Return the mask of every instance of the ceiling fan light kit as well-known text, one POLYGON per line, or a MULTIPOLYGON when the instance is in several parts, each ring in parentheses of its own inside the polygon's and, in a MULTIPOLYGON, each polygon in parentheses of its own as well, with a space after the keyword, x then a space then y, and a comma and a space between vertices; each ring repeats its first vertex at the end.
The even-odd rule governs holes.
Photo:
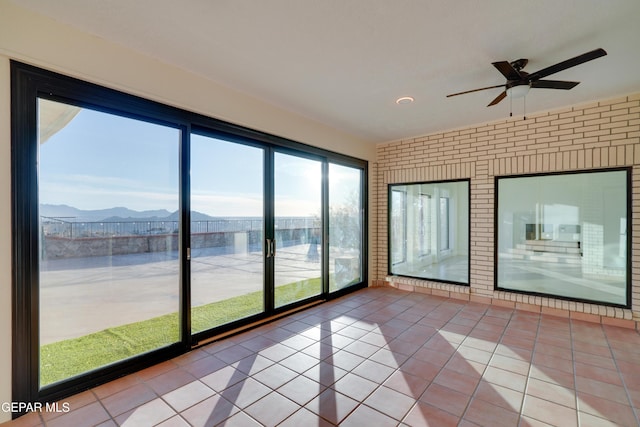
POLYGON ((530 85, 526 84, 521 84, 523 85, 518 85, 510 87, 506 89, 506 94, 508 97, 516 99, 525 97, 528 93, 531 87, 530 85))
POLYGON ((569 90, 579 84, 579 82, 552 80, 541 80, 550 75, 595 59, 607 55, 606 50, 599 48, 592 51, 585 53, 532 73, 528 73, 521 70, 528 64, 528 59, 523 58, 512 62, 504 61, 495 62, 491 64, 506 78, 506 83, 492 86, 455 93, 446 96, 450 97, 480 91, 498 88, 503 88, 502 92, 487 105, 489 107, 497 104, 508 96, 512 99, 523 98, 526 96, 531 88, 556 89, 569 90))

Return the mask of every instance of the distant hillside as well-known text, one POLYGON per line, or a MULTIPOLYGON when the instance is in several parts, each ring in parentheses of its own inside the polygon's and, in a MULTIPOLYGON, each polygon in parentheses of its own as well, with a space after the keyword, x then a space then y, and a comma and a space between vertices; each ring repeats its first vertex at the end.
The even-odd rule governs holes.
MULTIPOLYGON (((179 221, 179 211, 170 212, 167 210, 157 210, 137 211, 122 207, 116 207, 107 209, 95 210, 83 210, 67 205, 61 205, 41 204, 39 207, 39 216, 44 217, 53 218, 69 222, 129 222, 152 221, 179 221)), ((237 216, 212 216, 196 211, 191 211, 191 221, 241 220, 261 220, 263 217, 237 216)), ((308 217, 280 217, 281 220, 294 219, 304 219, 308 217)))
MULTIPOLYGON (((208 221, 220 219, 219 217, 213 217, 206 214, 195 211, 191 211, 191 221, 208 221)), ((180 220, 179 219, 179 212, 175 211, 165 218, 162 220, 176 221, 180 220)))
MULTIPOLYGON (((82 210, 66 205, 60 205, 40 204, 40 216, 63 219, 72 222, 84 221, 89 222, 96 222, 100 221, 109 222, 159 221, 178 221, 178 211, 172 212, 165 210, 157 210, 137 211, 122 207, 116 207, 107 209, 95 210, 82 210)), ((215 218, 205 214, 197 212, 192 212, 191 216, 193 221, 214 220, 215 218)))

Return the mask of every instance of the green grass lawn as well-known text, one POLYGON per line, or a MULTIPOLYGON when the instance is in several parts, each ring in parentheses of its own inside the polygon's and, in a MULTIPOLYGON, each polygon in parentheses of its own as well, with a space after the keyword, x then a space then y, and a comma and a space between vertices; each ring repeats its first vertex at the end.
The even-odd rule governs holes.
MULTIPOLYGON (((40 351, 40 385, 44 386, 137 355, 177 342, 179 338, 179 319, 178 312, 146 320, 111 328, 73 339, 66 340, 41 346, 40 351)), ((263 292, 256 292, 193 308, 192 315, 192 331, 197 332, 202 331, 259 313, 263 311, 263 292)), ((321 284, 320 277, 276 287, 276 306, 280 306, 316 295, 320 292, 321 284)))

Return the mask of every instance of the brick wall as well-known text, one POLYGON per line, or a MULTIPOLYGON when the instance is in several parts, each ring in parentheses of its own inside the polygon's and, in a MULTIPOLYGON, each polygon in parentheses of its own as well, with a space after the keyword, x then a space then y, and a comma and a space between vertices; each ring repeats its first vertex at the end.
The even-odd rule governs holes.
POLYGON ((371 255, 374 265, 373 285, 389 284, 404 289, 558 315, 636 328, 640 319, 640 93, 528 116, 503 120, 466 128, 377 145, 377 161, 372 167, 373 182, 371 196, 375 211, 371 226, 375 243, 371 255), (494 290, 494 177, 499 176, 615 167, 632 166, 632 310, 494 290), (387 276, 387 185, 395 183, 471 178, 470 233, 471 252, 470 287, 445 284, 425 280, 387 276))

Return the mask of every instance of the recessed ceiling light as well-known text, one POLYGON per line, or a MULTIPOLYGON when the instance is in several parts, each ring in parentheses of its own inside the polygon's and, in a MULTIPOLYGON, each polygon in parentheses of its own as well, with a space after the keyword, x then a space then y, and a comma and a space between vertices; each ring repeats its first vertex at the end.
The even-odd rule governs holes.
POLYGON ((409 96, 404 96, 402 97, 401 97, 396 100, 396 104, 402 105, 403 104, 409 104, 413 102, 414 100, 414 98, 409 96))

